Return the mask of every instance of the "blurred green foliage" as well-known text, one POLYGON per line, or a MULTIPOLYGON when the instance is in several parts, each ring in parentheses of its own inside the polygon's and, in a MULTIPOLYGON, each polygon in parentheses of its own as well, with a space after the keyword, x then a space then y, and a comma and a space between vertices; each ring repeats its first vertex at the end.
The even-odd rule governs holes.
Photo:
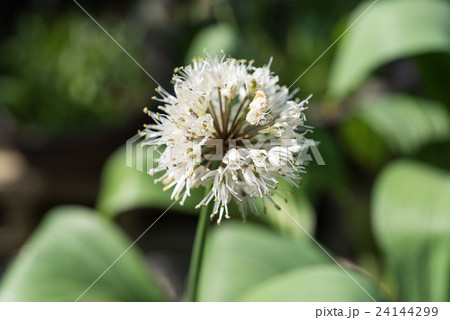
MULTIPOLYGON (((448 301, 450 289, 450 258, 448 250, 450 227, 449 179, 450 99, 448 88, 448 72, 450 57, 450 4, 443 0, 393 0, 377 2, 357 24, 296 83, 302 90, 300 96, 315 93, 307 115, 316 128, 311 136, 320 142, 319 149, 327 166, 310 165, 300 189, 285 188, 291 195, 283 206, 309 233, 314 234, 318 211, 330 210, 330 216, 341 215, 349 235, 357 267, 344 259, 344 267, 376 300, 423 301, 448 301), (389 73, 400 64, 413 73, 401 74, 401 83, 389 73)), ((164 210, 172 203, 160 185, 154 185, 151 177, 126 166, 125 147, 112 155, 105 165, 96 211, 87 213, 85 209, 61 208, 51 214, 9 268, 0 286, 0 300, 73 300, 118 257, 129 242, 114 226, 113 218, 130 210, 144 207, 164 210), (58 268, 66 264, 77 266, 63 272, 58 268), (35 253, 31 259, 26 248, 32 248, 35 253), (60 282, 51 282, 56 273, 60 282), (102 246, 102 236, 109 238, 102 246), (115 249, 108 243, 118 243, 115 249)), ((20 37, 5 44, 6 52, 17 52, 17 47, 42 47, 29 62, 23 52, 12 59, 13 72, 0 78, 1 99, 21 121, 40 121, 50 129, 78 123, 50 117, 62 111, 61 105, 73 106, 66 113, 81 122, 104 117, 104 111, 111 116, 124 115, 124 107, 139 89, 139 70, 115 64, 120 52, 109 39, 86 26, 89 21, 71 17, 49 32, 41 21, 24 22, 25 29, 33 24, 36 35, 27 40, 20 37), (93 43, 78 35, 86 32, 97 34, 93 43), (42 115, 34 117, 35 107, 35 100, 42 109, 42 115), (50 94, 39 77, 52 84, 50 94), (23 63, 28 67, 18 72, 17 65, 23 63), (66 34, 73 29, 74 34, 69 42, 66 34), (76 63, 58 67, 73 59, 76 63), (83 73, 71 73, 75 69, 82 69, 83 73), (93 51, 93 57, 82 54, 93 51)), ((370 301, 370 297, 326 256, 285 213, 268 205, 266 214, 242 224, 224 221, 221 227, 211 228, 200 283, 200 300, 205 301, 352 301, 370 301)), ((199 1, 175 4, 173 22, 181 35, 173 47, 182 53, 174 59, 181 62, 201 54, 204 47, 212 54, 221 49, 238 58, 255 59, 257 64, 263 64, 274 56, 273 70, 280 75, 281 83, 291 85, 373 2, 368 1, 356 6, 357 1, 199 1)), ((130 259, 109 278, 106 274, 85 298, 95 300, 160 300, 166 297, 151 275, 145 273, 139 253, 133 248, 130 259), (124 284, 122 273, 128 273, 133 270, 129 284, 124 284), (121 285, 125 288, 120 296, 113 295, 117 290, 121 285)), ((184 207, 174 206, 174 210, 195 214, 194 205, 203 192, 198 189, 184 207)), ((144 150, 139 156, 146 172, 147 157, 155 155, 144 150)), ((135 157, 131 164, 135 168, 140 166, 135 157)))
POLYGON ((435 101, 421 99, 406 95, 390 94, 371 100, 364 101, 348 121, 341 126, 342 136, 356 161, 362 165, 371 168, 379 168, 386 160, 390 152, 395 154, 406 155, 414 153, 427 144, 448 139, 450 132, 450 119, 447 109, 435 101))
MULTIPOLYGON (((370 297, 363 291, 313 243, 308 239, 304 241, 293 241, 282 237, 270 231, 258 227, 230 222, 225 226, 218 228, 207 241, 207 245, 203 269, 200 281, 199 301, 322 301, 371 301, 370 297), (327 291, 322 288, 325 284, 327 291)), ((365 287, 378 299, 379 293, 368 277, 358 274, 356 277, 363 282, 365 287)))
POLYGON ((450 197, 450 173, 441 170, 408 160, 403 160, 388 165, 377 180, 372 200, 373 219, 375 234, 379 244, 385 255, 388 268, 395 280, 392 286, 401 301, 450 301, 450 253, 449 249, 450 239, 450 197))
MULTIPOLYGON (((19 17, 17 24, 17 33, 1 44, 0 68, 2 72, 0 78, 0 103, 19 124, 36 128, 47 134, 56 134, 82 128, 110 125, 130 115, 130 110, 135 109, 137 104, 142 102, 146 77, 144 73, 134 65, 108 36, 91 21, 84 16, 73 14, 66 14, 54 19, 46 19, 33 13, 19 17)), ((127 30, 123 24, 107 27, 120 44, 126 37, 128 47, 136 48, 139 38, 126 36, 127 30)))
POLYGON ((336 56, 329 80, 329 92, 333 97, 342 98, 347 94, 358 87, 367 77, 372 72, 387 62, 407 56, 430 52, 450 52, 450 37, 449 33, 450 27, 450 8, 447 1, 435 0, 427 1, 426 6, 423 0, 397 0, 393 1, 383 1, 371 7, 372 2, 367 2, 359 7, 350 17, 350 21, 355 21, 365 12, 364 16, 357 22, 357 26, 343 39, 336 56))
POLYGON ((148 272, 143 258, 136 248, 129 248, 131 243, 116 226, 88 208, 71 206, 57 207, 51 211, 33 236, 26 245, 2 280, 2 289, 0 293, 0 301, 74 301, 80 297, 105 269, 105 264, 109 265, 120 256, 120 262, 107 272, 99 284, 94 286, 81 297, 80 301, 159 301, 167 299, 153 276, 148 272))

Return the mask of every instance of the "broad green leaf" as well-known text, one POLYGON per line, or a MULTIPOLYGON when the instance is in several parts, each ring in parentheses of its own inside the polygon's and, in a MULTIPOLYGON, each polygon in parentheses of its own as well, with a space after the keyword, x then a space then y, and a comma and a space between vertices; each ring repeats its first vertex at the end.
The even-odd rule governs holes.
POLYGON ((131 243, 111 222, 96 214, 91 210, 86 208, 73 206, 54 208, 47 216, 31 238, 24 246, 16 258, 8 268, 0 285, 0 301, 75 301, 104 271, 109 270, 81 297, 80 301, 159 301, 164 300, 165 296, 154 278, 148 271, 143 258, 136 249, 132 247, 122 256, 131 243), (109 269, 112 263, 120 257, 120 259, 109 269))
POLYGON ((379 177, 375 187, 372 202, 374 234, 387 260, 388 268, 396 283, 399 299, 407 301, 450 301, 450 295, 450 191, 450 173, 410 161, 399 161, 388 166, 379 177))
MULTIPOLYGON (((392 0, 388 1, 379 1, 372 6, 348 32, 340 41, 335 59, 333 63, 329 80, 329 93, 336 98, 342 98, 355 89, 377 68, 399 58, 431 52, 450 52, 450 2, 443 0, 392 0)), ((374 1, 367 1, 357 8, 347 21, 349 27, 374 1)))
MULTIPOLYGON (((164 192, 162 183, 155 184, 151 176, 146 173, 153 162, 160 155, 150 149, 142 149, 138 144, 134 150, 130 150, 129 158, 131 157, 130 167, 127 166, 126 149, 122 148, 115 152, 108 160, 104 168, 97 205, 99 211, 108 216, 114 216, 122 212, 133 209, 146 207, 153 208, 158 208, 164 210, 171 206, 174 201, 170 199, 171 194, 170 190, 164 192)), ((200 202, 203 194, 203 189, 196 189, 191 192, 191 197, 188 198, 183 207, 178 203, 174 204, 171 210, 186 212, 194 212, 195 205, 200 202)))
POLYGON ((190 63, 193 58, 203 55, 202 54, 205 48, 210 55, 220 54, 220 50, 224 50, 226 54, 232 54, 236 47, 236 44, 238 40, 238 34, 234 28, 226 24, 220 23, 222 24, 217 24, 208 26, 199 31, 192 40, 186 55, 186 63, 190 63))
POLYGON ((291 302, 300 301, 311 302, 320 301, 341 302, 352 301, 373 301, 371 297, 377 301, 381 300, 377 287, 370 278, 360 273, 348 271, 358 283, 356 283, 341 269, 336 265, 319 265, 317 266, 309 266, 292 270, 270 278, 240 296, 238 300, 243 301, 291 302))
POLYGON ((204 259, 199 284, 199 301, 236 301, 243 292, 280 273, 303 266, 325 263, 331 261, 321 251, 310 242, 290 240, 259 226, 247 223, 226 222, 212 231, 207 240, 204 259))
POLYGON ((418 150, 425 145, 431 142, 442 141, 450 138, 450 118, 444 106, 432 101, 412 97, 404 95, 392 94, 364 103, 350 121, 344 126, 343 130, 350 148, 356 157, 363 163, 367 165, 374 163, 378 165, 387 158, 385 150, 387 146, 393 153, 409 154, 418 150))
POLYGON ((444 106, 432 101, 401 95, 388 95, 369 103, 360 110, 359 117, 375 132, 382 137, 388 146, 394 151, 402 153, 411 153, 428 143, 447 139, 450 135, 450 118, 444 106))

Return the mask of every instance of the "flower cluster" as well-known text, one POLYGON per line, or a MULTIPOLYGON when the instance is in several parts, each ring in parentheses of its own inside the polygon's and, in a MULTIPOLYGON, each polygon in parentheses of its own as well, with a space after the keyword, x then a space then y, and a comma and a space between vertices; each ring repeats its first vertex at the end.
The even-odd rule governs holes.
POLYGON ((183 203, 190 194, 191 189, 201 186, 210 186, 210 191, 197 207, 214 202, 211 218, 218 214, 218 224, 224 216, 229 219, 228 205, 233 198, 238 205, 244 219, 248 210, 257 214, 257 207, 253 201, 258 198, 267 199, 277 206, 273 198, 281 177, 295 187, 304 171, 301 163, 296 160, 304 145, 306 129, 304 111, 309 98, 303 101, 291 100, 295 92, 289 93, 287 88, 278 85, 278 78, 270 70, 270 64, 259 68, 253 66, 253 61, 209 57, 205 59, 199 58, 194 60, 190 66, 175 69, 173 78, 174 94, 170 94, 159 87, 157 91, 162 96, 153 98, 161 102, 159 109, 162 113, 145 110, 155 122, 146 126, 142 132, 146 137, 145 144, 165 147, 157 161, 157 166, 149 171, 150 175, 159 174, 155 182, 162 181, 165 190, 173 188, 171 197, 183 203))

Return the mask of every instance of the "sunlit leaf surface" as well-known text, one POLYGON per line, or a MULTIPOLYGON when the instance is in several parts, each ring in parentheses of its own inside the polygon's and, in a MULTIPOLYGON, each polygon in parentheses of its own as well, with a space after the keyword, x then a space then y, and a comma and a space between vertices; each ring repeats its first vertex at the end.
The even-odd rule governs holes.
MULTIPOLYGON (((341 98, 356 88, 377 68, 398 58, 430 52, 450 52, 450 2, 443 0, 391 0, 389 1, 378 1, 345 35, 339 43, 336 57, 333 63, 329 81, 329 93, 336 98, 341 98)), ((348 27, 364 12, 373 1, 367 1, 357 8, 348 20, 348 27)))
POLYGON ((264 228, 250 224, 242 224, 227 222, 212 231, 207 243, 204 263, 200 278, 199 301, 266 301, 270 300, 283 301, 318 300, 322 301, 335 300, 354 300, 369 301, 367 295, 341 270, 337 270, 333 263, 316 245, 309 241, 292 241, 264 228), (336 283, 325 285, 327 280, 336 280, 336 283), (309 291, 313 294, 307 296, 309 291))

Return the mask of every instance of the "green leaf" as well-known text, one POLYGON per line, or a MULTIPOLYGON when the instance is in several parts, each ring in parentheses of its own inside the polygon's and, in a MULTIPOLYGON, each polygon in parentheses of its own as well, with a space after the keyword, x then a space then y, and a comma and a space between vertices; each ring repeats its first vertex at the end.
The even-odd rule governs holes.
POLYGON ((378 242, 386 257, 389 271, 396 281, 399 298, 406 301, 450 301, 450 252, 449 248, 450 240, 450 175, 446 172, 411 161, 399 161, 388 166, 381 174, 376 183, 372 201, 374 233, 378 242))
MULTIPOLYGON (((171 191, 163 191, 164 186, 161 183, 155 184, 151 176, 146 173, 153 164, 152 160, 156 159, 160 155, 150 149, 139 149, 142 147, 138 146, 132 155, 131 167, 127 167, 126 149, 122 148, 115 152, 108 160, 104 168, 97 205, 98 210, 108 216, 114 216, 120 213, 128 210, 146 207, 153 208, 158 208, 164 210, 171 206, 174 201, 170 199, 171 191), (150 152, 148 155, 146 151, 150 152)), ((202 189, 193 190, 183 206, 177 203, 171 209, 183 212, 194 212, 195 205, 201 201, 203 193, 202 189)))
MULTIPOLYGON (((74 301, 130 246, 130 241, 111 223, 87 208, 72 206, 55 208, 50 212, 32 237, 24 246, 15 260, 7 270, 0 286, 0 301, 74 301)), ((148 271, 143 258, 135 248, 130 248, 104 275, 100 280, 87 291, 80 301, 162 301, 165 296, 154 278, 148 271)))
POLYGON ((450 137, 450 118, 444 106, 432 101, 412 97, 404 95, 392 94, 364 103, 342 129, 348 145, 356 158, 360 163, 370 167, 379 166, 387 157, 388 149, 395 153, 402 154, 411 154, 430 142, 442 141, 450 137))
POLYGON ((433 142, 447 139, 450 134, 450 118, 444 106, 432 101, 412 97, 404 95, 388 95, 369 103, 361 109, 358 116, 375 132, 382 137, 388 146, 394 151, 401 153, 410 153, 416 151, 424 145, 433 142))
MULTIPOLYGON (((241 301, 293 302, 300 301, 308 302, 325 301, 340 302, 353 301, 373 301, 369 295, 365 292, 341 269, 335 265, 319 265, 305 267, 286 272, 271 278, 243 294, 239 299, 241 301)), ((356 272, 350 272, 353 278, 376 300, 380 300, 377 287, 368 277, 356 272)))
POLYGON ((283 272, 303 266, 326 263, 331 261, 310 242, 302 241, 292 241, 266 229, 249 223, 244 223, 227 222, 216 228, 211 232, 207 240, 199 285, 199 301, 237 301, 243 292, 249 290, 270 278, 283 272))
MULTIPOLYGON (((329 80, 329 93, 334 97, 340 99, 355 89, 377 68, 387 63, 399 58, 431 52, 450 52, 450 5, 448 1, 440 0, 391 0, 389 1, 378 1, 348 32, 339 44, 335 59, 333 63, 329 80)), ((354 22, 373 1, 368 1, 359 6, 349 18, 348 26, 354 22)))
POLYGON ((213 56, 217 53, 219 54, 221 50, 224 50, 226 54, 232 54, 235 50, 238 39, 238 34, 234 28, 226 24, 220 23, 222 24, 217 24, 208 26, 199 31, 192 40, 186 55, 186 63, 190 63, 192 58, 202 55, 205 48, 209 54, 213 56))

